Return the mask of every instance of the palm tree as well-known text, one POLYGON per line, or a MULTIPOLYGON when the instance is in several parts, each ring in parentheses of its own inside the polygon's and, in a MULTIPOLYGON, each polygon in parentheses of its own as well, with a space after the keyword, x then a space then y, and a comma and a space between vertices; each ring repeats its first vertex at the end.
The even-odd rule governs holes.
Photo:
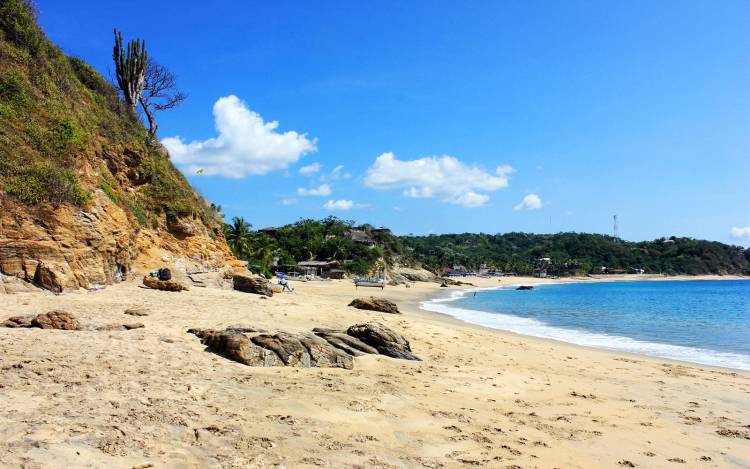
POLYGON ((272 239, 264 235, 256 236, 252 241, 252 246, 250 252, 250 256, 253 262, 254 262, 260 266, 262 272, 266 273, 270 273, 271 262, 273 258, 280 255, 280 250, 275 245, 272 239))
POLYGON ((252 240, 251 224, 241 217, 234 217, 232 220, 232 224, 224 224, 224 235, 229 246, 237 258, 244 259, 250 254, 250 244, 252 240))

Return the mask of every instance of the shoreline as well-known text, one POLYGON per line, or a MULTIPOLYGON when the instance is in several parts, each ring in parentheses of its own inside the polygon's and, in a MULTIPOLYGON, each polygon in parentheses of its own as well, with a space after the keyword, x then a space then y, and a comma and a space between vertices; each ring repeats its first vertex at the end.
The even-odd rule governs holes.
POLYGON ((57 294, 20 293, 5 296, 0 311, 2 317, 58 310, 73 312, 82 323, 95 325, 135 321, 124 310, 135 307, 145 308, 148 315, 136 319, 146 327, 129 331, 49 331, 38 329, 0 329, 0 341, 4 345, 0 378, 0 467, 133 467, 147 463, 166 468, 322 467, 431 468, 520 466, 582 468, 619 467, 624 460, 640 467, 675 467, 674 460, 686 461, 686 467, 750 467, 750 433, 746 427, 750 373, 593 348, 486 328, 419 308, 420 303, 447 289, 434 282, 359 291, 348 281, 298 283, 294 292, 265 297, 217 288, 196 288, 178 293, 141 289, 138 282, 126 282, 100 291, 57 294), (196 328, 254 327, 275 331, 305 332, 317 327, 340 329, 368 321, 378 321, 407 338, 420 363, 377 356, 355 357, 353 370, 329 368, 249 367, 211 352, 186 330, 196 328), (372 296, 395 300, 403 314, 384 314, 347 307, 353 297, 372 296))
MULTIPOLYGON (((724 352, 711 349, 658 342, 651 342, 620 335, 613 335, 579 329, 571 329, 559 326, 550 326, 542 321, 509 314, 459 308, 453 308, 449 306, 440 307, 443 303, 449 304, 461 299, 471 292, 494 291, 526 285, 556 285, 590 283, 609 283, 639 281, 717 281, 750 280, 750 277, 730 276, 677 276, 629 275, 625 278, 571 277, 544 279, 532 277, 513 277, 524 281, 499 285, 485 285, 449 290, 453 294, 446 296, 439 291, 434 295, 409 305, 423 311, 492 331, 497 331, 522 337, 547 341, 595 350, 620 354, 626 353, 638 358, 664 360, 683 365, 707 367, 720 370, 743 373, 750 373, 750 356, 732 352, 724 352), (674 350, 671 355, 665 352, 661 354, 582 342, 577 342, 558 337, 510 329, 486 324, 488 319, 497 319, 498 316, 538 323, 537 325, 552 331, 599 339, 604 338, 615 341, 625 341, 638 346, 674 350), (739 360, 748 367, 739 367, 675 357, 678 351, 686 353, 711 354, 716 360, 739 360), (466 316, 476 316, 474 320, 466 316)), ((467 277, 472 280, 490 280, 480 277, 467 277)))

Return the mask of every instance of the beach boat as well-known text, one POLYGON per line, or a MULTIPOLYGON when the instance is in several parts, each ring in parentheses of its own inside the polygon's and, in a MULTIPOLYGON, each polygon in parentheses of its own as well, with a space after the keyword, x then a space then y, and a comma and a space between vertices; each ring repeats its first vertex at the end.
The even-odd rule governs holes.
POLYGON ((516 288, 516 290, 533 290, 534 286, 522 285, 516 288))
POLYGON ((353 280, 356 288, 361 287, 359 286, 366 287, 372 287, 384 289, 385 285, 385 280, 379 279, 375 280, 355 278, 353 280))

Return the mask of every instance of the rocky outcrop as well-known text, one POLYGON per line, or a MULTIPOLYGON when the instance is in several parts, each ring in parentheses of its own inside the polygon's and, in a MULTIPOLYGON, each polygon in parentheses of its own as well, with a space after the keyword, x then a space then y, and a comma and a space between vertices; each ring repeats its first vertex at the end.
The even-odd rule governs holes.
POLYGON ((233 257, 222 235, 222 224, 219 212, 194 191, 185 177, 172 163, 165 148, 150 139, 143 139, 143 126, 119 99, 117 89, 80 59, 68 57, 45 37, 26 1, 2 0, 0 28, 0 77, 11 77, 15 85, 7 96, 5 82, 0 87, 2 107, 18 98, 18 107, 0 116, 0 272, 55 292, 71 289, 94 288, 118 282, 138 271, 145 272, 159 266, 185 270, 220 268, 233 257), (26 41, 13 40, 19 24, 23 24, 26 41), (30 56, 35 57, 35 67, 26 66, 30 56), (168 265, 160 260, 167 256, 171 259, 168 265), (30 44, 42 44, 44 51, 30 44))
POLYGON ((392 314, 400 314, 398 307, 395 303, 389 300, 380 298, 371 297, 365 298, 358 298, 353 300, 348 306, 364 310, 368 310, 392 314))
POLYGON ((196 221, 188 218, 167 218, 167 225, 169 230, 179 238, 183 238, 195 236, 201 231, 196 221))
POLYGON ((0 326, 14 328, 35 328, 48 329, 71 330, 79 330, 81 327, 77 319, 70 313, 59 311, 49 311, 51 312, 36 315, 26 316, 17 316, 11 317, 4 321, 0 326))
POLYGON ((13 316, 0 323, 0 327, 15 328, 34 328, 64 330, 82 330, 105 331, 123 331, 143 328, 146 326, 142 323, 114 324, 108 324, 99 326, 95 325, 83 325, 77 320, 73 314, 61 311, 49 311, 51 312, 36 315, 20 316, 13 316))
POLYGON ((0 273, 0 294, 10 294, 22 292, 29 292, 40 291, 38 287, 36 287, 30 283, 13 276, 4 275, 0 273))
POLYGON ((390 274, 393 280, 400 283, 406 281, 410 281, 414 282, 418 281, 425 282, 430 282, 435 280, 436 278, 435 274, 425 269, 401 266, 395 266, 390 269, 390 274))
POLYGON ((273 296, 273 292, 269 281, 261 277, 257 277, 246 274, 235 274, 233 277, 233 286, 234 290, 261 295, 269 297, 273 296))
POLYGON ((124 331, 143 328, 146 326, 142 323, 134 323, 124 324, 112 323, 114 324, 109 324, 101 326, 97 326, 92 329, 102 331, 124 331))
POLYGON ((189 290, 189 288, 174 280, 159 280, 158 278, 147 275, 143 279, 143 285, 148 288, 153 289, 174 292, 185 291, 189 290))
POLYGON ((377 354, 410 360, 421 360, 411 352, 408 341, 400 335, 379 323, 366 323, 352 326, 346 331, 315 328, 312 333, 293 334, 284 332, 272 334, 262 332, 252 328, 229 328, 222 331, 199 329, 191 329, 187 332, 197 335, 212 350, 238 362, 251 366, 269 367, 273 366, 310 367, 331 367, 353 369, 353 357, 366 354, 377 354))
POLYGON ((124 314, 128 315, 141 317, 144 316, 149 316, 149 310, 143 307, 130 307, 132 308, 127 308, 124 312, 124 314))
MULTIPOLYGON (((163 265, 162 258, 168 256, 174 269, 180 264, 183 268, 218 269, 232 257, 222 238, 211 239, 205 227, 188 237, 184 234, 176 237, 165 230, 159 234, 134 222, 122 207, 113 203, 103 194, 95 193, 91 205, 84 210, 68 205, 29 208, 6 199, 0 190, 0 274, 17 278, 53 292, 82 288, 89 288, 116 283, 127 277, 135 269, 149 270, 154 265, 163 265)), ((192 227, 201 222, 191 220, 192 227)))
POLYGON ((409 360, 420 360, 417 356, 412 353, 409 342, 402 336, 380 323, 372 322, 354 325, 350 327, 346 330, 347 335, 357 338, 366 344, 376 349, 380 354, 395 358, 399 358, 409 360))

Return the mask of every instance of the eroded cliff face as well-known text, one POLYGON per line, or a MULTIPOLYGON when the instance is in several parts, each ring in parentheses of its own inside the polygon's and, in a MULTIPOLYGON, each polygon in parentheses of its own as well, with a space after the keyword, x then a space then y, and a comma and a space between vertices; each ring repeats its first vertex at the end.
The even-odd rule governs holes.
POLYGON ((119 281, 133 273, 167 266, 179 271, 220 269, 232 257, 221 232, 222 221, 220 211, 197 194, 171 162, 165 149, 150 139, 134 111, 123 103, 110 83, 81 59, 67 56, 47 38, 37 24, 33 8, 24 0, 5 0, 0 3, 0 293, 12 281, 14 290, 19 287, 17 278, 55 292, 79 288, 93 288, 119 281))
POLYGON ((0 273, 17 278, 55 292, 60 292, 66 289, 91 288, 108 285, 162 266, 168 266, 177 271, 211 270, 223 267, 232 257, 222 237, 210 232, 199 220, 185 219, 180 222, 189 227, 190 234, 170 232, 165 223, 155 229, 142 227, 131 215, 110 200, 102 191, 93 194, 91 205, 84 209, 69 205, 37 207, 31 209, 0 196, 0 273))

